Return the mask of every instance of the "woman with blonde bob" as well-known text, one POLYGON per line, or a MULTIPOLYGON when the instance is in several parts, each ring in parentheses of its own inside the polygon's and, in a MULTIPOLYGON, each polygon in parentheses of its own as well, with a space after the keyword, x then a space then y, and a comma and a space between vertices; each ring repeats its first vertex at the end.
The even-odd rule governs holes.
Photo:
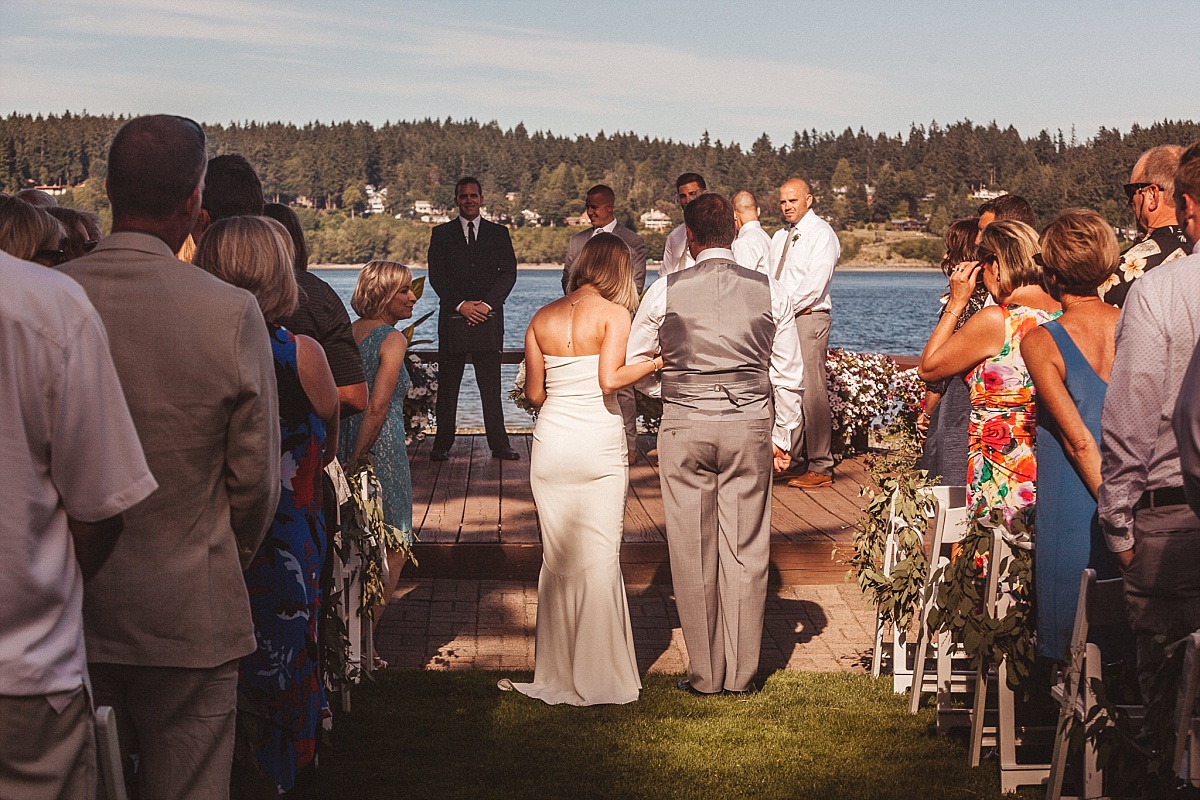
POLYGON ((641 686, 619 558, 628 474, 628 458, 624 423, 614 393, 661 368, 661 359, 625 366, 626 347, 637 297, 633 284, 628 246, 613 234, 598 233, 587 242, 574 265, 568 295, 541 308, 533 315, 526 333, 526 396, 539 410, 531 451, 530 478, 542 533, 543 561, 539 579, 535 671, 533 683, 500 682, 500 689, 514 689, 550 704, 585 705, 632 702, 638 698, 641 686))
MULTIPOLYGON (((394 327, 399 320, 411 318, 417 297, 412 290, 413 276, 408 267, 392 261, 372 260, 361 268, 351 300, 351 307, 360 318, 351 324, 352 335, 359 348, 369 393, 366 411, 342 422, 342 440, 339 456, 348 470, 369 455, 373 456, 375 470, 381 486, 384 521, 396 529, 410 547, 414 541, 412 529, 412 484, 405 440, 404 399, 412 382, 404 367, 407 345, 406 336, 394 327)), ((388 546, 388 577, 385 585, 384 604, 395 590, 406 556, 398 541, 388 546)), ((386 668, 387 663, 372 653, 375 668, 386 668)), ((383 609, 376 609, 371 624, 377 625, 383 609)))
POLYGON ((0 249, 16 258, 50 267, 64 263, 67 259, 62 246, 67 234, 65 227, 43 209, 29 204, 17 197, 5 196, 0 198, 0 249))
POLYGON ((1042 288, 1042 270, 1035 261, 1037 234, 1028 224, 1008 219, 990 224, 983 232, 977 250, 978 261, 961 264, 950 272, 950 297, 921 357, 917 375, 924 381, 935 381, 966 373, 971 402, 968 436, 968 500, 973 518, 985 518, 992 510, 1001 509, 1014 546, 1031 549, 1037 468, 1034 454, 1035 416, 1033 384, 1019 348, 1024 335, 1058 315, 1061 305, 1042 288), (980 276, 997 305, 981 309, 955 332, 957 320, 963 315, 980 276), (1011 523, 1018 517, 1030 534, 1014 534, 1011 523))
POLYGON ((1098 290, 1117 266, 1121 254, 1111 227, 1096 211, 1071 208, 1061 213, 1042 234, 1040 259, 1048 292, 1062 303, 1063 315, 1028 333, 1020 347, 1036 389, 1038 461, 1038 540, 1035 555, 1039 654, 1060 661, 1070 638, 1078 597, 1079 576, 1086 567, 1096 569, 1100 578, 1119 577, 1119 566, 1108 550, 1098 525, 1096 495, 1101 481, 1100 428, 1102 408, 1115 353, 1115 330, 1120 311, 1099 298, 1098 290))
POLYGON ((237 764, 236 782, 284 792, 293 788, 298 773, 313 760, 318 725, 328 711, 320 669, 317 627, 321 604, 320 588, 326 550, 326 523, 322 512, 320 473, 336 452, 339 396, 323 351, 315 339, 293 335, 274 321, 295 309, 299 297, 292 267, 291 241, 280 223, 261 217, 231 217, 217 222, 206 231, 197 246, 193 263, 219 278, 253 293, 267 323, 275 364, 281 434, 281 488, 279 505, 270 529, 245 573, 258 649, 241 660, 238 691, 267 714, 239 712, 239 749, 253 753, 253 764, 237 764))

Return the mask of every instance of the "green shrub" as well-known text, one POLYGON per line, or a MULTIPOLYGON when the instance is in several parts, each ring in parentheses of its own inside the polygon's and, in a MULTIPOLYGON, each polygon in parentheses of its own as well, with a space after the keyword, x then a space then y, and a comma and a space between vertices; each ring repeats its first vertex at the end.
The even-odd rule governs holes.
POLYGON ((905 259, 923 261, 933 265, 939 264, 945 252, 944 242, 939 238, 924 236, 923 237, 902 240, 891 245, 889 249, 892 253, 905 259))
POLYGON ((862 240, 850 231, 841 231, 837 233, 841 249, 840 263, 847 263, 853 260, 858 254, 862 245, 862 240))

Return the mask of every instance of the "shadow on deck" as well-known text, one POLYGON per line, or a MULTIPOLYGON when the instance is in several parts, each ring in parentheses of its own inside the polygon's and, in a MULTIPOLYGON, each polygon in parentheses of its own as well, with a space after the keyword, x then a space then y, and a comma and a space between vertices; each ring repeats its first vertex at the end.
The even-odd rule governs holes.
MULTIPOLYGON (((430 438, 410 449, 413 489, 413 524, 419 539, 414 551, 421 565, 410 574, 415 578, 536 581, 542 558, 536 513, 529 482, 530 434, 509 435, 513 446, 523 457, 517 463, 493 459, 483 435, 459 434, 446 462, 429 461, 430 438)), ((841 583, 847 567, 830 557, 835 546, 847 547, 851 541, 853 520, 865 501, 857 495, 868 474, 861 458, 844 461, 836 468, 834 487, 800 491, 778 481, 773 489, 770 580, 775 586, 841 583)), ((638 587, 671 582, 654 435, 641 436, 638 460, 630 469, 630 489, 626 507, 621 562, 627 584, 638 587)))

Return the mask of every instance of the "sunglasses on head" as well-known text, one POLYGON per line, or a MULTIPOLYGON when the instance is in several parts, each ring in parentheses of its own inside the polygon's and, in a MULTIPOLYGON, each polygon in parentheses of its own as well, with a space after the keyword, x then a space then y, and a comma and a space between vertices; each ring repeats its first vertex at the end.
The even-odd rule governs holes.
POLYGON ((68 260, 65 251, 61 249, 40 249, 35 253, 34 260, 44 260, 49 262, 53 267, 64 263, 68 260))
POLYGON ((1150 182, 1137 182, 1133 183, 1127 183, 1122 186, 1127 199, 1131 202, 1136 194, 1152 186, 1156 186, 1157 184, 1150 182))

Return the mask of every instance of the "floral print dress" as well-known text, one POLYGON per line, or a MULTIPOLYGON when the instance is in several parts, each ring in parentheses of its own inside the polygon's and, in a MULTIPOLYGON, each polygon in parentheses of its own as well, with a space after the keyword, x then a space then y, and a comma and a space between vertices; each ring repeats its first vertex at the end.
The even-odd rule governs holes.
MULTIPOLYGON (((971 402, 968 436, 968 504, 974 519, 985 517, 994 509, 1000 509, 1007 524, 1018 517, 1032 533, 1035 502, 1036 463, 1034 445, 1036 425, 1033 383, 1020 352, 1020 343, 1026 333, 1061 314, 1004 303, 1005 343, 998 354, 983 361, 966 376, 971 402)), ((1010 544, 1032 550, 1032 538, 1027 536, 1010 544)))
POLYGON ((249 750, 260 778, 285 793, 294 787, 297 775, 315 756, 317 727, 330 714, 319 669, 317 627, 321 603, 320 583, 327 548, 325 520, 322 512, 320 478, 326 434, 325 425, 312 406, 298 378, 296 337, 279 325, 269 324, 278 391, 281 434, 281 495, 273 523, 245 573, 258 649, 241 659, 239 677, 239 752, 249 750))

